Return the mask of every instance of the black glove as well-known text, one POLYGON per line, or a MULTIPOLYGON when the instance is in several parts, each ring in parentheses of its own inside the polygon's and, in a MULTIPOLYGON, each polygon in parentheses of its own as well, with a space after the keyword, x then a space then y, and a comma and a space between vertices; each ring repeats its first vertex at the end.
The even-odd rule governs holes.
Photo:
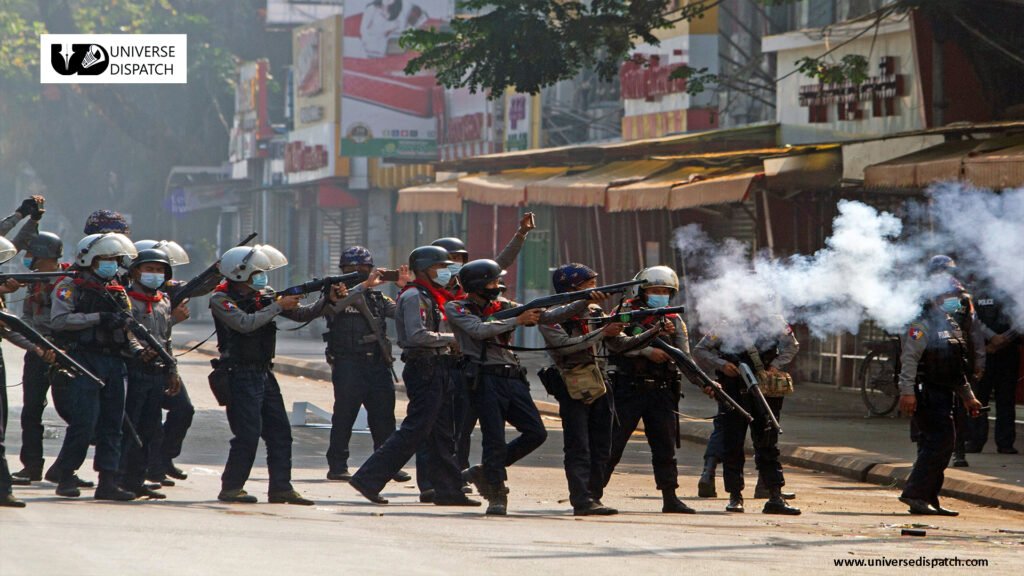
POLYGON ((17 210, 23 217, 28 216, 32 214, 38 209, 38 205, 37 201, 35 197, 29 197, 25 199, 17 210))
POLYGON ((100 323, 106 326, 109 326, 113 328, 123 328, 126 323, 124 318, 118 314, 110 312, 100 312, 100 323))
POLYGON ((35 209, 31 212, 31 218, 36 221, 39 221, 42 217, 46 210, 43 207, 45 203, 44 197, 38 195, 33 197, 36 203, 35 209))

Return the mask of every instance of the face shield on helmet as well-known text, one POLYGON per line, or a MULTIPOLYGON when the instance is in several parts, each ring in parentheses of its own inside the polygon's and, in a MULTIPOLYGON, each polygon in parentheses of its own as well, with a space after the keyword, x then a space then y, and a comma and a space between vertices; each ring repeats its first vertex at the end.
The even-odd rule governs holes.
POLYGON ((171 266, 178 266, 187 264, 191 261, 186 251, 177 242, 166 240, 142 240, 135 242, 136 250, 141 251, 149 249, 157 249, 162 251, 168 256, 171 266))
POLYGON ((11 241, 1 236, 0 237, 0 264, 2 264, 13 258, 16 254, 17 250, 11 241))
POLYGON ((268 272, 287 265, 288 261, 286 257, 274 247, 267 245, 256 245, 251 247, 245 246, 233 248, 224 253, 220 261, 219 268, 222 275, 229 280, 237 282, 246 282, 254 272, 268 272))
POLYGON ((631 294, 631 297, 635 295, 641 294, 647 289, 657 287, 667 288, 671 290, 671 294, 669 298, 675 297, 678 293, 679 289, 679 280, 677 275, 674 270, 666 266, 652 266, 641 271, 633 278, 636 280, 645 280, 647 283, 641 287, 634 287, 630 290, 636 290, 636 294, 631 294))
POLYGON ((116 258, 118 263, 121 267, 128 268, 138 253, 134 245, 126 236, 116 233, 92 234, 79 241, 75 262, 78 266, 91 267, 96 258, 116 258))

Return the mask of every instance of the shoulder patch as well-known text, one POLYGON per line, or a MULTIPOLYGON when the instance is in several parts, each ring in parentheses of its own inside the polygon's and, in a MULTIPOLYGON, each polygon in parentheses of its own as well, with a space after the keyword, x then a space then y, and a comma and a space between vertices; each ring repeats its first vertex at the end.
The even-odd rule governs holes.
POLYGON ((58 286, 55 292, 56 298, 64 302, 70 302, 73 297, 73 287, 70 285, 64 285, 62 286, 58 286))
POLYGON ((925 332, 921 326, 916 324, 910 326, 908 332, 908 336, 911 340, 918 341, 925 337, 925 332))
POLYGON ((222 308, 227 311, 232 311, 237 309, 237 305, 229 299, 225 298, 222 302, 222 308))

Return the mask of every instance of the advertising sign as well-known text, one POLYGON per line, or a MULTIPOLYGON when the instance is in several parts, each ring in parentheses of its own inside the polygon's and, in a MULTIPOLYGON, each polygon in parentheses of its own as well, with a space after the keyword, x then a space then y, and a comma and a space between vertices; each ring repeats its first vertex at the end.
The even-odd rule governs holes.
POLYGON ((255 157, 266 157, 267 149, 258 145, 259 141, 266 140, 272 136, 267 109, 267 78, 269 65, 267 59, 240 64, 235 94, 235 115, 229 143, 229 160, 234 163, 255 157))

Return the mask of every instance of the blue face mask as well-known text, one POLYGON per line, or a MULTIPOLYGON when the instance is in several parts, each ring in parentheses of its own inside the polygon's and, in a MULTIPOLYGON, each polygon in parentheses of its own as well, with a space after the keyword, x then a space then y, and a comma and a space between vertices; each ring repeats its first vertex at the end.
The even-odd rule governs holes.
POLYGON ((454 263, 447 266, 447 268, 450 272, 452 276, 457 276, 461 269, 462 269, 463 265, 459 263, 454 263))
POLYGON ((267 275, 263 272, 259 272, 252 275, 249 282, 250 287, 256 290, 261 290, 267 287, 268 283, 268 279, 267 275))
POLYGON ((943 300, 941 305, 941 309, 948 314, 952 314, 958 312, 962 307, 960 299, 956 297, 950 297, 943 300))
POLYGON ((165 275, 162 273, 147 273, 145 272, 140 275, 139 283, 150 289, 155 290, 159 289, 165 283, 165 275))
POLYGON ((671 296, 667 295, 650 294, 646 296, 646 300, 648 305, 653 308, 659 308, 669 306, 670 297, 671 296))
POLYGON ((108 280, 114 278, 118 271, 118 264, 114 261, 101 261, 95 269, 96 276, 108 280))
POLYGON ((28 257, 24 257, 26 258, 23 258, 23 264, 27 269, 32 270, 32 266, 33 258, 28 257))
POLYGON ((436 270, 436 275, 433 282, 439 286, 443 287, 447 286, 451 279, 453 274, 451 270, 447 268, 440 268, 436 270))

